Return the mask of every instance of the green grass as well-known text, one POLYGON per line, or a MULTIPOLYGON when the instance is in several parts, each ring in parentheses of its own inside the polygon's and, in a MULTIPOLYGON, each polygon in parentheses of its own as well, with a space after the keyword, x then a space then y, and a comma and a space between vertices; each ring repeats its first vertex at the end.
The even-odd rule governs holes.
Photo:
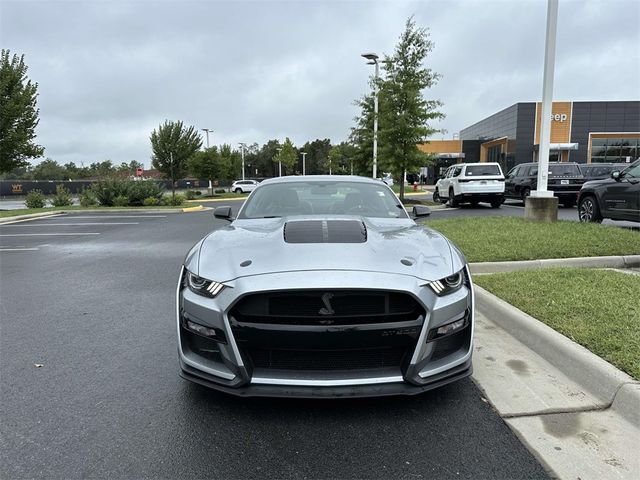
POLYGON ((49 207, 34 209, 25 209, 0 211, 0 218, 10 217, 14 216, 30 214, 48 212, 83 210, 93 210, 106 211, 134 209, 139 210, 169 209, 176 208, 182 208, 195 205, 191 204, 186 204, 179 206, 150 206, 128 207, 104 207, 100 206, 84 207, 77 205, 61 207, 49 207))
POLYGON ((471 262, 530 260, 550 258, 561 258, 640 254, 640 233, 619 227, 573 221, 560 221, 553 223, 538 223, 515 217, 459 217, 450 219, 427 219, 424 224, 441 232, 457 245, 471 262))
POLYGON ((634 275, 608 270, 562 268, 474 276, 474 282, 585 347, 640 381, 640 275, 634 275))

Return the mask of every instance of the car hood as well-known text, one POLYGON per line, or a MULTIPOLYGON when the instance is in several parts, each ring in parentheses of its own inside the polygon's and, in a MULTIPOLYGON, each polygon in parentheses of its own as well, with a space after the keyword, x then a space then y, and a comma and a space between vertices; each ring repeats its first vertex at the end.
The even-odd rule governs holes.
POLYGON ((186 258, 185 267, 203 277, 220 282, 228 281, 241 277, 281 272, 324 270, 340 270, 378 272, 407 275, 430 281, 440 279, 461 269, 466 262, 442 235, 409 219, 377 219, 347 216, 333 217, 304 216, 267 219, 240 219, 225 227, 214 231, 195 246, 186 258), (366 239, 361 243, 289 243, 285 240, 284 227, 291 221, 354 220, 364 223, 366 239))
POLYGON ((609 177, 606 178, 590 180, 585 182, 583 185, 583 188, 588 187, 595 187, 601 185, 613 183, 617 183, 615 182, 617 181, 609 177))

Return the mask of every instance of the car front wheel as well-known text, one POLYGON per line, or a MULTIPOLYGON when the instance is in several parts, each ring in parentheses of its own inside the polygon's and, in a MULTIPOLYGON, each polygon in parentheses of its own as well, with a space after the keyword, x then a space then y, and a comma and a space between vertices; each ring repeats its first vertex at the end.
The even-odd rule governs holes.
POLYGON ((237 188, 233 191, 237 194, 243 193, 241 188, 237 188))
POLYGON ((582 222, 602 222, 602 217, 596 199, 591 195, 583 198, 580 202, 578 208, 579 220, 582 222))

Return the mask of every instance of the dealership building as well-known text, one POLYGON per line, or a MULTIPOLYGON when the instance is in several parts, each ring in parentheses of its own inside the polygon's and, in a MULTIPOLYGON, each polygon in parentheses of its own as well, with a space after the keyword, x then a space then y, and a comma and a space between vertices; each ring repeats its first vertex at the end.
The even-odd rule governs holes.
MULTIPOLYGON (((552 103, 550 161, 569 161, 581 163, 603 162, 612 163, 628 163, 640 157, 640 101, 617 101, 583 102, 560 101, 552 103)), ((541 103, 523 102, 511 106, 461 130, 457 139, 449 140, 433 140, 418 147, 422 150, 437 156, 436 171, 454 163, 467 162, 499 162, 505 171, 518 164, 537 160, 540 139, 541 103)))

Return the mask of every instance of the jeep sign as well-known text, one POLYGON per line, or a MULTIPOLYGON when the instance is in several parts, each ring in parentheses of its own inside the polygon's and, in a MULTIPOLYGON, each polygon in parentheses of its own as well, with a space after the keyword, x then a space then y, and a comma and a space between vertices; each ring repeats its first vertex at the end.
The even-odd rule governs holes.
POLYGON ((551 119, 552 121, 556 121, 563 122, 567 120, 567 114, 563 114, 553 114, 551 115, 551 119))

